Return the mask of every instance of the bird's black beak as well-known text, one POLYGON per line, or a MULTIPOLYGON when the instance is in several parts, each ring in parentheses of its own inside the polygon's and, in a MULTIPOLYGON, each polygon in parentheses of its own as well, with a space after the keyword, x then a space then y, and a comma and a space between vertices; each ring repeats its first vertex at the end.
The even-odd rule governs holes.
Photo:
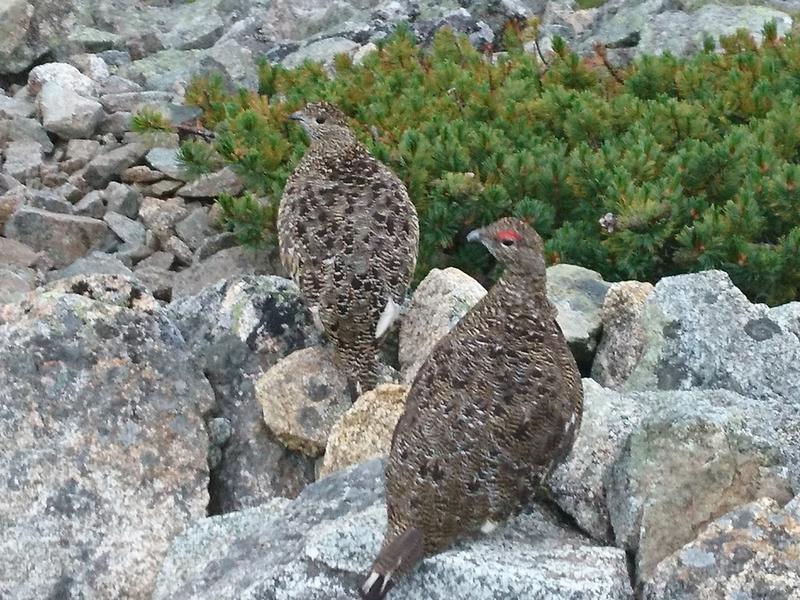
POLYGON ((296 111, 288 116, 288 119, 294 121, 301 121, 303 117, 302 113, 300 111, 296 111))

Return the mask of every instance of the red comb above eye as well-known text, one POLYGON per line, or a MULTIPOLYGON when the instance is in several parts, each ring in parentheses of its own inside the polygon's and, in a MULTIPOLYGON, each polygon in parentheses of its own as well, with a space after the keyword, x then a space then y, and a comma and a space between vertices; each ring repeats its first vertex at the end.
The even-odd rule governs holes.
POLYGON ((516 231, 512 229, 505 229, 497 232, 496 236, 498 240, 503 241, 516 241, 520 240, 522 236, 516 231))

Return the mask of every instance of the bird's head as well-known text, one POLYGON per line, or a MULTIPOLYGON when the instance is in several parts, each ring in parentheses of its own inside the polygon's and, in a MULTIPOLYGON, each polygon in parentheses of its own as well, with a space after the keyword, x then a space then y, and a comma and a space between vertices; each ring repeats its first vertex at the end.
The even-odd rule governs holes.
POLYGON ((520 219, 507 217, 499 220, 483 228, 470 232, 467 237, 468 241, 482 243, 496 259, 504 265, 507 270, 544 278, 546 270, 543 241, 535 230, 520 219))
POLYGON ((327 102, 308 103, 304 108, 291 114, 288 119, 298 122, 305 130, 311 139, 320 139, 332 135, 340 135, 345 132, 349 132, 348 126, 345 114, 335 106, 327 102))

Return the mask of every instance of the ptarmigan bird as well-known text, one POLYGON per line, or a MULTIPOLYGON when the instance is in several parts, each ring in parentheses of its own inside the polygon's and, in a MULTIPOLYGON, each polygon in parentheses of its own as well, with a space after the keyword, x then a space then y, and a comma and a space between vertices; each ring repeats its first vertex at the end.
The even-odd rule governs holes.
POLYGON ((404 412, 395 429, 386 473, 388 525, 382 548, 361 590, 367 600, 382 599, 397 579, 413 568, 425 555, 441 551, 462 534, 492 530, 497 523, 520 511, 538 485, 569 452, 581 423, 583 395, 579 371, 556 320, 556 312, 546 296, 546 272, 542 241, 536 232, 518 219, 506 218, 469 234, 468 240, 482 242, 505 267, 503 275, 484 298, 436 346, 419 371, 411 387, 404 412))
POLYGON ((326 334, 336 347, 351 380, 357 391, 367 391, 376 385, 379 368, 379 343, 398 315, 416 264, 419 230, 416 211, 401 180, 387 167, 370 155, 348 126, 345 114, 327 102, 310 103, 289 117, 302 125, 310 138, 310 146, 287 181, 280 204, 277 223, 281 260, 300 290, 318 328, 326 334))

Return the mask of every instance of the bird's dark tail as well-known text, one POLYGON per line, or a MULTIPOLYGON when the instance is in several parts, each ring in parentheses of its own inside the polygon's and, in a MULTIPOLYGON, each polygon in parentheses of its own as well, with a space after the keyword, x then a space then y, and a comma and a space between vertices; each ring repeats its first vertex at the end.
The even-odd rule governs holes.
POLYGON ((423 558, 424 552, 421 532, 415 528, 407 530, 383 547, 372 567, 371 572, 362 585, 361 593, 363 600, 382 600, 400 577, 412 569, 423 558))

